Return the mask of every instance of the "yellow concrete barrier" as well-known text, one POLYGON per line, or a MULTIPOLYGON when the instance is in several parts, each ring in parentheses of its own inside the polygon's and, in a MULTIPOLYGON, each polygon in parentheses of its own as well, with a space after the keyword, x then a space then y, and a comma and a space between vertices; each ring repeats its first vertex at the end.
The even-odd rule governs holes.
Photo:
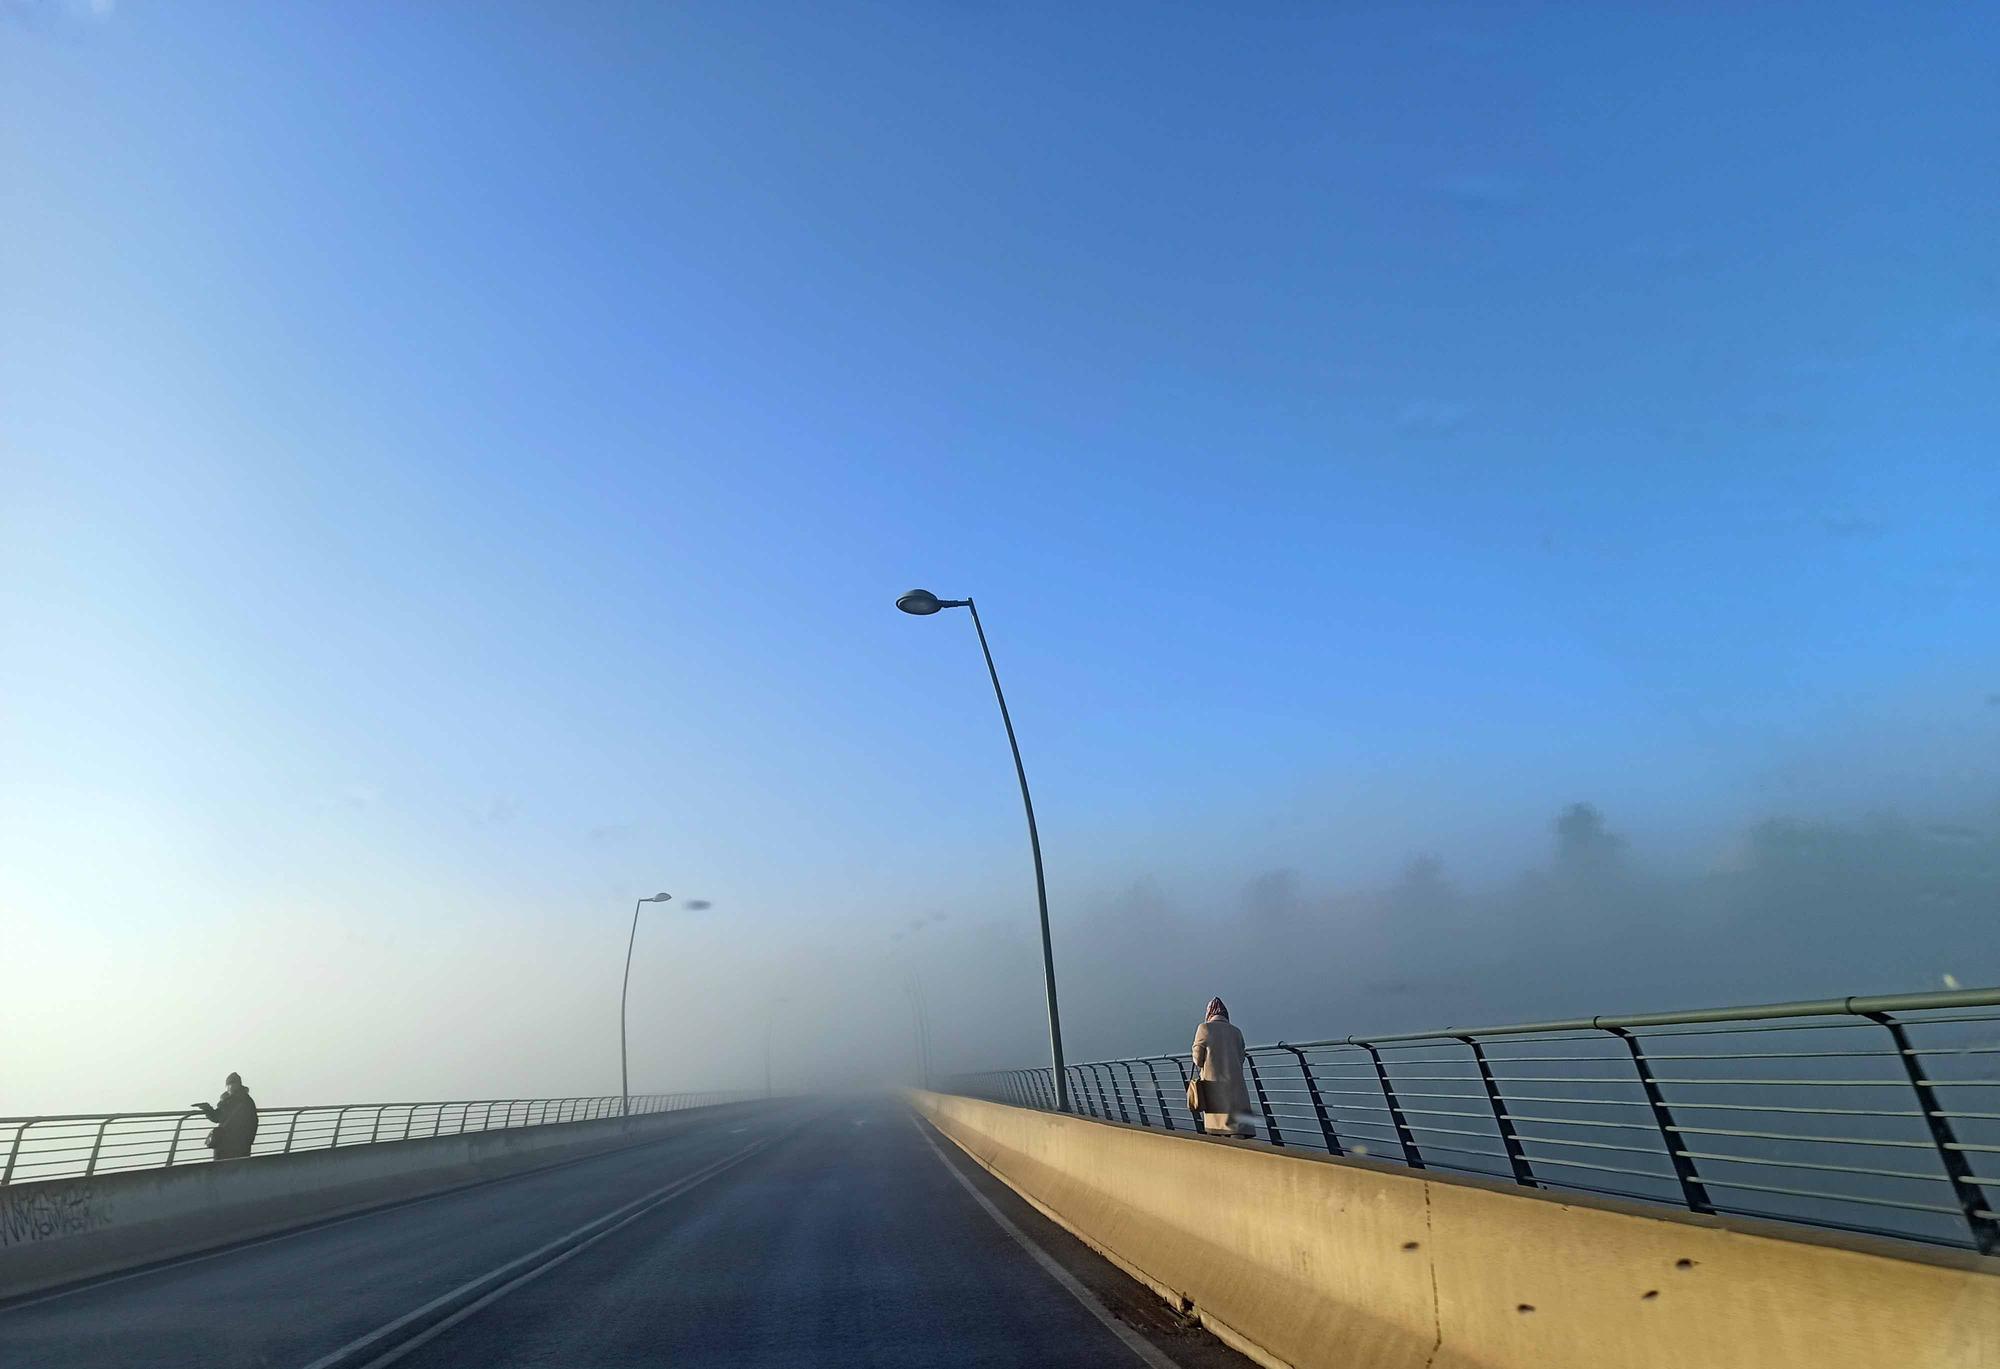
POLYGON ((950 1139, 1038 1208, 1257 1360, 1298 1369, 1705 1369, 2000 1369, 2000 1259, 1579 1196, 1556 1197, 1503 1184, 1158 1131, 918 1092, 912 1100, 950 1139))

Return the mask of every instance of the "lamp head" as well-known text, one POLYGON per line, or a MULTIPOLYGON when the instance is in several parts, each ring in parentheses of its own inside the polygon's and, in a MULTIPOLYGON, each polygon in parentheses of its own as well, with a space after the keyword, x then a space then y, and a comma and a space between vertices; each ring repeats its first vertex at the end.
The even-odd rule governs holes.
POLYGON ((640 900, 641 902, 652 903, 664 903, 670 901, 671 895, 665 892, 661 892, 649 898, 644 898, 640 900))
POLYGON ((918 616, 929 616, 943 609, 970 606, 971 599, 956 600, 941 599, 928 590, 913 589, 898 597, 896 601, 897 607, 907 613, 918 616))

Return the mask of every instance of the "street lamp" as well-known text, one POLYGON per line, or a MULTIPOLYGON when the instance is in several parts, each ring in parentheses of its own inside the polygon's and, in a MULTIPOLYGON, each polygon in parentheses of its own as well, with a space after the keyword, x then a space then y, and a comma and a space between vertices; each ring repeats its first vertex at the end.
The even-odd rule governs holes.
POLYGON ((932 1087, 931 1054, 926 1005, 922 993, 920 982, 913 973, 904 986, 915 1013, 916 1042, 918 1053, 922 1087, 927 1091, 932 1087))
POLYGON ((629 993, 629 981, 633 946, 635 942, 640 907, 648 903, 660 904, 670 901, 671 895, 662 891, 653 896, 636 899, 631 932, 628 941, 628 952, 624 975, 624 985, 621 991, 621 1117, 629 1116, 629 1078, 627 1061, 626 1004, 629 993))
POLYGON ((765 1095, 767 1099, 773 1097, 772 1066, 772 1030, 776 1012, 780 1008, 786 1006, 791 1002, 788 998, 779 998, 771 1002, 767 1009, 764 1036, 764 1055, 765 1095))
POLYGON ((897 598, 896 607, 914 616, 929 616, 947 608, 968 608, 984 655, 1013 756, 1025 812, 1036 877, 1054 1079, 1058 1109, 1070 1111, 1069 1094, 1064 1062, 1043 865, 1033 807, 1018 744, 991 654, 973 599, 942 600, 926 589, 912 589, 897 598))

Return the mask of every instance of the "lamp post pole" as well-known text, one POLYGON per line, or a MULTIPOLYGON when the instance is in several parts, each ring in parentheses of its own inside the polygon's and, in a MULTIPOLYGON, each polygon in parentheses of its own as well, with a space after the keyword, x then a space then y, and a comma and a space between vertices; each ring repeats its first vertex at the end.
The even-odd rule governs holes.
POLYGON ((916 1037, 922 1086, 927 1092, 932 1086, 931 1053, 926 1004, 923 997, 920 982, 913 973, 906 984, 906 992, 915 1014, 916 1037))
POLYGON ((627 1046, 626 1010, 629 993, 630 970, 640 908, 646 903, 664 903, 670 900, 670 894, 662 892, 650 897, 643 897, 635 901, 631 932, 628 938, 628 951, 621 994, 620 1039, 621 1061, 621 1118, 629 1116, 629 1080, 627 1046))
POLYGON ((782 998, 773 1001, 767 1010, 764 1035, 764 1053, 765 1097, 768 1099, 774 1096, 772 1063, 772 1033, 775 1016, 778 1009, 789 1004, 790 999, 782 998))
POLYGON ((1056 1098, 1059 1111, 1070 1111, 1069 1093, 1064 1062, 1043 863, 1032 802, 1016 735, 986 637, 973 600, 941 600, 926 590, 913 590, 898 598, 897 604, 904 612, 926 617, 945 608, 965 607, 969 610, 988 670, 1011 750, 1024 807, 1036 879, 1042 952, 1056 1098))

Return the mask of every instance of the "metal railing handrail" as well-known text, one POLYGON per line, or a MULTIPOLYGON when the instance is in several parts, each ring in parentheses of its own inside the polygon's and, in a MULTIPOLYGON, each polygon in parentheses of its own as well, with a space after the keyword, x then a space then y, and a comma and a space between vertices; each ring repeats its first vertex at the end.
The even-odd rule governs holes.
MULTIPOLYGON (((285 1113, 377 1108, 482 1106, 510 1103, 561 1103, 620 1098, 615 1094, 537 1098, 507 1097, 413 1101, 395 1100, 309 1104, 257 1104, 260 1116, 276 1113, 285 1113)), ((106 1118, 129 1119, 203 1116, 198 1108, 71 1114, 37 1114, 0 1117, 0 1126, 31 1122, 98 1121, 106 1118)), ((680 1095, 633 1095, 635 1103, 641 1097, 663 1098, 680 1095)))
MULTIPOLYGON (((1433 1038, 1542 1034, 1564 1031, 1593 1030, 1771 1020, 1814 1016, 1863 1015, 1872 1012, 1927 1011, 1957 1007, 2000 1006, 2000 987, 1918 994, 1851 997, 1720 1008, 1562 1019, 1545 1022, 1482 1027, 1452 1027, 1436 1030, 1357 1036, 1288 1043, 1302 1047, 1344 1044, 1354 1045, 1377 1044, 1433 1038)), ((1270 1043, 1267 1050, 1287 1043, 1270 1043)))
MULTIPOLYGON (((248 1158, 591 1121, 614 1120, 624 1115, 621 1094, 599 1094, 541 1098, 459 1099, 259 1106, 257 1138, 248 1158)), ((190 1123, 212 1120, 201 1109, 187 1109, 0 1116, 0 1187, 214 1161, 190 1123)), ((717 1104, 756 1096, 746 1091, 685 1091, 632 1096, 628 1115, 641 1116, 717 1104)))
MULTIPOLYGON (((1551 1020, 1544 1022, 1476 1027, 1451 1027, 1429 1030, 1255 1043, 1245 1049, 1264 1051, 1392 1044, 1428 1040, 1460 1040, 1467 1036, 1482 1037, 1705 1024, 1818 1016, 1865 1015, 1872 1012, 1911 1012, 1963 1007, 2000 1006, 2000 986, 1988 988, 1928 993, 1794 1001, 1767 1005, 1551 1020)), ((1071 1063, 1103 1065, 1145 1060, 1165 1061, 1180 1058, 1178 1052, 1142 1056, 1116 1057, 1071 1063)))
MULTIPOLYGON (((2000 1023, 2000 1013, 1962 1011, 2000 1007, 2000 986, 1914 994, 1876 995, 1272 1042, 1245 1047, 1244 1082, 1251 1108, 1234 1122, 1260 1124, 1267 1142, 1489 1175, 1530 1187, 1575 1189, 1952 1244, 2000 1255, 2000 1038, 1966 1039, 1974 1024, 2000 1023), (1836 1028, 1878 1032, 1874 1041, 1801 1035, 1836 1028), (1536 1039, 1568 1043, 1559 1053, 1519 1049, 1536 1039)), ((1099 1119, 1194 1132, 1206 1129, 1176 1098, 1194 1074, 1185 1052, 1078 1061, 1066 1067, 1074 1110, 1099 1119)), ((959 1076, 947 1087, 1029 1107, 1051 1108, 1055 1092, 1047 1066, 959 1076)))

